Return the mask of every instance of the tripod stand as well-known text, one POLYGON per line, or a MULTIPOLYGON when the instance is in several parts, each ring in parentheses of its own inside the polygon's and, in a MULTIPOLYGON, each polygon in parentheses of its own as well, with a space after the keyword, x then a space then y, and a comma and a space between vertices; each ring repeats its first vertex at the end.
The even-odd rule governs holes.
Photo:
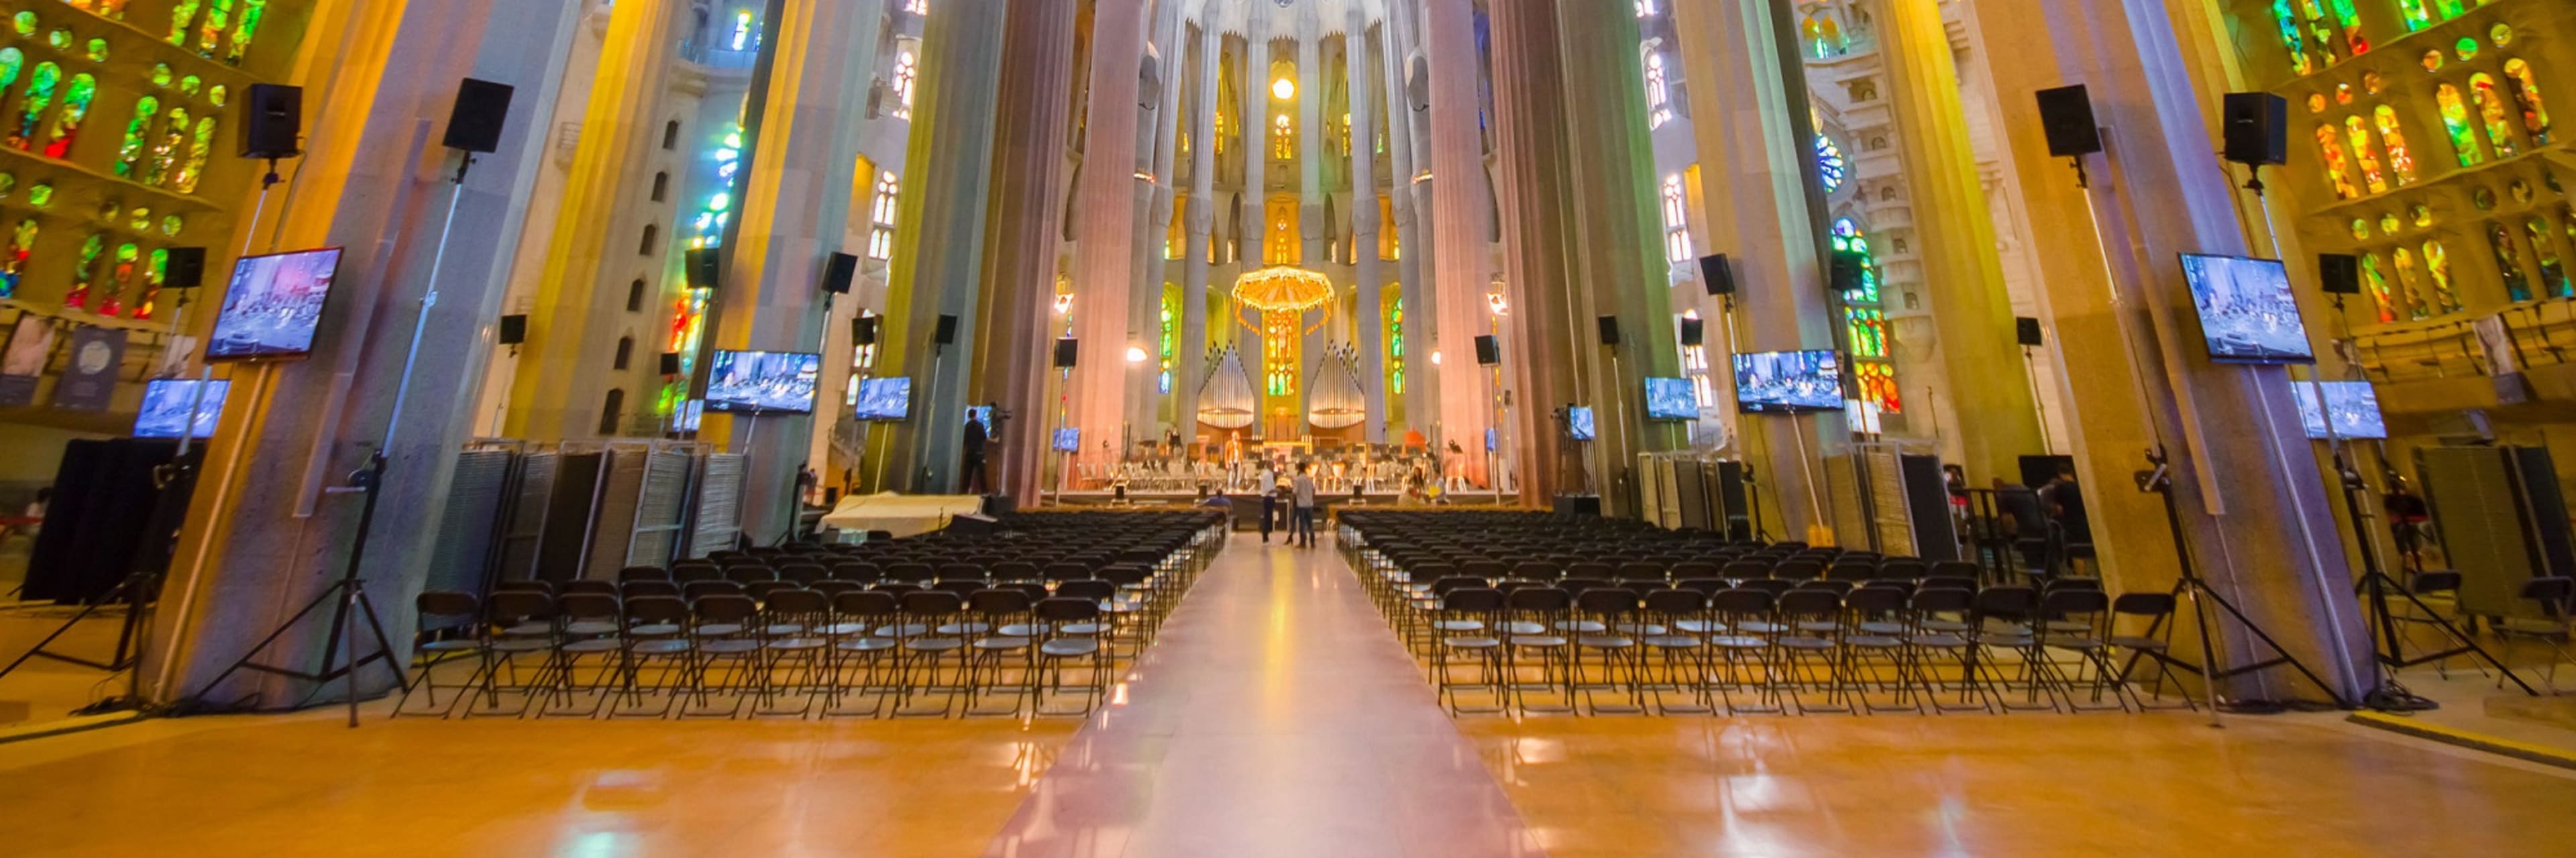
POLYGON ((2189 599, 2202 659, 2195 665, 2158 650, 2143 650, 2139 653, 2166 665, 2200 672, 2214 712, 2219 709, 2217 680, 2250 674, 2286 664, 2326 693, 2339 708, 2350 708, 2350 703, 2311 669, 2294 657, 2269 634, 2198 575, 2175 495, 2166 452, 2160 445, 2147 451, 2146 458, 2152 468, 2135 474, 2139 490, 2160 495, 2177 555, 2179 577, 2170 592, 2177 601, 2189 599), (2273 658, 2223 669, 2216 668, 2219 655, 2204 602, 2213 603, 2272 652, 2273 658))
POLYGON ((359 698, 356 681, 358 669, 381 659, 401 687, 409 685, 407 673, 394 654, 395 650, 359 577, 359 573, 388 461, 380 449, 370 454, 368 466, 349 475, 351 487, 364 493, 355 542, 340 577, 201 689, 193 699, 198 701, 238 671, 248 670, 310 681, 318 687, 336 678, 344 681, 349 727, 357 727, 359 698), (253 660, 326 603, 337 601, 319 668, 310 672, 260 663, 253 660), (361 613, 378 649, 363 657, 357 655, 357 643, 351 613, 361 613), (346 665, 335 667, 345 643, 351 658, 346 665))
MULTIPOLYGON (((145 532, 164 534, 160 541, 152 544, 159 553, 138 557, 128 575, 106 593, 84 607, 7 666, 0 668, 2 679, 36 657, 105 671, 109 674, 128 673, 126 696, 106 698, 72 713, 81 716, 143 707, 142 680, 138 667, 163 578, 171 558, 194 481, 195 464, 188 458, 188 438, 184 438, 177 458, 154 469, 155 488, 161 491, 145 532), (113 652, 104 662, 50 651, 48 647, 106 606, 123 602, 127 607, 113 652)), ((196 418, 192 408, 187 425, 193 426, 196 418)))
POLYGON ((2342 450, 2337 448, 2334 455, 2347 513, 2361 537, 2364 572, 2355 589, 2363 597, 2376 637, 2376 659, 2384 673, 2381 687, 2367 694, 2365 701, 2375 708, 2394 710, 2433 709, 2435 705, 2406 691, 2396 678, 2397 670, 2471 653, 2533 697, 2541 694, 2413 592, 2387 574, 2381 566, 2358 496, 2368 488, 2360 473, 2348 464, 2342 450), (2416 622, 2428 622, 2439 627, 2454 646, 2408 658, 2390 602, 2391 591, 2411 603, 2423 618, 2416 622))

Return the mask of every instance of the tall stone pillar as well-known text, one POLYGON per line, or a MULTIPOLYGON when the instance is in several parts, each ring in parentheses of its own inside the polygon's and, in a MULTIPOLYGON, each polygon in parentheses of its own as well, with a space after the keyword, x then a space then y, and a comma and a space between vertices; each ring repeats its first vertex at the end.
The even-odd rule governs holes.
POLYGON ((1388 85, 1410 109, 1404 114, 1411 167, 1398 193, 1411 196, 1414 241, 1406 251, 1413 280, 1406 300, 1409 387, 1408 422, 1427 437, 1436 435, 1442 419, 1443 392, 1440 365, 1432 359, 1437 355, 1440 308, 1442 303, 1437 264, 1441 233, 1437 226, 1440 212, 1436 209, 1431 101, 1437 97, 1429 83, 1430 64, 1423 22, 1428 13, 1422 1, 1403 9, 1392 9, 1390 18, 1398 22, 1405 50, 1396 57, 1398 73, 1388 85), (1423 85, 1418 94, 1414 86, 1417 78, 1423 85))
POLYGON ((1081 460, 1104 468, 1115 465, 1124 446, 1125 396, 1133 374, 1143 369, 1124 360, 1129 338, 1138 180, 1133 175, 1139 144, 1139 67, 1133 58, 1143 56, 1144 0, 1103 0, 1095 7, 1088 96, 1087 138, 1073 209, 1087 215, 1075 221, 1074 313, 1085 350, 1096 357, 1079 363, 1071 390, 1072 411, 1082 436, 1081 460))
POLYGON ((976 402, 995 401, 1016 415, 990 447, 997 486, 1025 508, 1038 504, 1056 410, 1048 394, 1052 368, 1054 268, 1063 215, 1060 193, 1066 182, 1066 147, 1071 109, 1064 95, 1071 88, 1074 7, 1059 0, 1009 0, 1005 28, 991 174, 1013 176, 1014 181, 994 184, 984 246, 988 247, 983 275, 984 348, 975 352, 976 402))
POLYGON ((1951 400, 1931 407, 1950 412, 1942 423, 1957 433, 1957 454, 1973 481, 2018 475, 2018 456, 2045 452, 2035 406, 2027 385, 2008 377, 2017 360, 2013 313, 1996 247, 1996 234, 1969 138, 1951 42, 1937 0, 1880 0, 1879 43, 1890 76, 1886 94, 1901 137, 1903 173, 1938 341, 1935 345, 1944 381, 1936 387, 1951 400))
POLYGON ((1426 221, 1418 207, 1414 178, 1419 171, 1414 131, 1420 108, 1409 95, 1404 83, 1411 53, 1407 8, 1393 8, 1380 27, 1380 102, 1388 106, 1387 127, 1390 168, 1389 209, 1398 238, 1397 268, 1399 292, 1405 316, 1402 331, 1405 351, 1399 358, 1407 383, 1401 393, 1407 430, 1427 430, 1433 421, 1430 392, 1432 382, 1420 319, 1430 305, 1422 273, 1424 256, 1428 247, 1426 221))
POLYGON ((1168 401, 1159 386, 1160 313, 1168 269, 1162 247, 1173 215, 1175 191, 1172 179, 1180 92, 1178 36, 1180 5, 1157 3, 1148 25, 1151 92, 1140 88, 1134 173, 1148 178, 1135 183, 1137 224, 1131 244, 1134 265, 1128 313, 1128 339, 1148 352, 1148 360, 1128 376, 1128 420, 1135 440, 1159 440, 1165 424, 1161 416, 1168 401))
POLYGON ((1379 316, 1383 302, 1378 239, 1382 227, 1373 146, 1378 120, 1376 112, 1373 67, 1368 61, 1370 47, 1365 10, 1355 6, 1346 11, 1344 44, 1351 119, 1349 210, 1357 312, 1354 324, 1366 413, 1364 436, 1368 443, 1385 443, 1387 431, 1386 369, 1383 320, 1379 316))
MULTIPOLYGON (((1793 119, 1807 106, 1803 72, 1790 27, 1775 17, 1771 0, 1676 0, 1673 11, 1685 79, 1698 85, 1685 87, 1698 149, 1703 208, 1695 213, 1707 227, 1712 253, 1727 253, 1738 285, 1731 318, 1713 319, 1725 340, 1708 344, 1714 371, 1731 386, 1732 374, 1714 364, 1727 353, 1832 348, 1832 323, 1816 238, 1818 217, 1810 207, 1805 162, 1812 156, 1793 119)), ((1734 451, 1757 469, 1758 486, 1767 487, 1763 507, 1772 517, 1768 532, 1803 535, 1809 525, 1829 523, 1813 513, 1821 486, 1810 479, 1822 470, 1815 453, 1845 434, 1840 420, 1736 415, 1733 420, 1734 451)))
MULTIPOLYGON (((2369 638, 2350 590, 2353 571, 2337 534, 2328 482, 2300 430, 2284 369, 2214 365, 2204 358, 2176 255, 2181 252, 2241 253, 2266 227, 2239 214, 2235 192, 2216 155, 2219 60, 2175 33, 2225 31, 2201 11, 2136 6, 2117 0, 2002 0, 1974 6, 1970 32, 1984 46, 2010 45, 2013 62, 1993 64, 2011 185, 2028 207, 2042 275, 2038 304, 2054 335, 2045 353, 2065 385, 2074 450, 2109 584, 2119 590, 2163 589, 2172 583, 2177 558, 2159 497, 2130 490, 2130 473, 2146 467, 2138 452, 2160 441, 2171 450, 2183 542, 2200 574, 2347 699, 2376 684, 2369 638), (2065 161, 2048 156, 2031 91, 2071 83, 2087 85, 2109 154, 2087 157, 2092 187, 2080 189, 2065 161)), ((2286 668, 2274 668, 2226 683, 2230 696, 2312 699, 2323 696, 2286 668)), ((2216 625, 2226 650, 2221 664, 2246 665, 2272 655, 2231 621, 2216 625)), ((2175 639, 2196 640, 2188 626, 2175 639)))
POLYGON ((1581 318, 1567 255, 1575 210, 1572 198, 1563 76, 1548 8, 1496 16, 1492 25, 1497 143, 1497 198, 1504 224, 1504 275, 1511 312, 1501 345, 1504 370, 1523 397, 1511 417, 1524 504, 1590 488, 1580 447, 1569 443, 1554 411, 1581 398, 1578 367, 1599 358, 1598 348, 1588 348, 1591 321, 1581 318))
MULTIPOLYGON (((339 578, 356 538, 362 495, 335 490, 395 433, 360 576, 394 647, 391 664, 408 664, 415 619, 408 605, 425 584, 459 450, 473 432, 477 386, 494 351, 489 324, 498 314, 531 186, 546 154, 542 146, 580 9, 572 4, 523 4, 486 0, 419 0, 406 4, 357 4, 338 30, 311 32, 302 77, 312 109, 303 170, 277 192, 309 204, 269 212, 284 220, 240 225, 245 234, 276 233, 275 248, 347 247, 310 361, 232 367, 234 395, 206 455, 141 669, 147 698, 165 704, 194 697, 213 707, 283 708, 341 694, 338 681, 320 687, 270 674, 238 672, 214 688, 216 676, 339 578), (429 132, 447 120, 457 79, 468 76, 517 85, 498 152, 480 156, 461 187, 451 183, 456 158, 429 132), (397 414, 394 403, 408 368, 410 384, 397 414), (451 199, 456 215, 440 254, 451 199), (422 343, 412 364, 415 325, 422 343)), ((264 664, 311 673, 348 663, 320 662, 334 605, 327 602, 258 658, 264 664)), ((356 674, 362 696, 393 688, 390 673, 372 665, 356 674)), ((353 626, 361 655, 376 648, 364 624, 353 626)))
POLYGON ((1223 57, 1223 34, 1203 21, 1197 33, 1196 84, 1189 110, 1192 146, 1190 195, 1182 213, 1187 220, 1182 306, 1183 315, 1174 401, 1175 420, 1185 440, 1197 436, 1198 395, 1207 374, 1209 278, 1213 261, 1210 238, 1217 216, 1217 203, 1213 190, 1217 141, 1215 121, 1223 57))
MULTIPOLYGON (((1490 323, 1484 295, 1488 287, 1491 213, 1483 162, 1478 79, 1481 67, 1470 0, 1424 0, 1424 46, 1430 69, 1430 151, 1435 212, 1431 292, 1436 294, 1427 344, 1443 356, 1438 366, 1439 428, 1435 445, 1455 444, 1467 452, 1467 478, 1483 480, 1482 434, 1493 421, 1491 393, 1485 370, 1474 361, 1472 338, 1487 331, 1490 323)), ((1595 13, 1593 24, 1619 19, 1633 35, 1633 17, 1595 13)))
POLYGON ((595 380, 611 373, 615 342, 625 328, 621 276, 607 274, 645 226, 663 215, 645 199, 665 109, 666 85, 691 9, 686 0, 640 0, 612 7, 600 57, 598 82, 594 83, 546 257, 540 296, 530 311, 523 351, 538 357, 520 360, 504 428, 513 437, 539 441, 593 437, 602 406, 595 380))
POLYGON ((980 292, 986 265, 984 247, 1007 0, 948 0, 926 19, 919 85, 906 155, 886 313, 879 342, 893 344, 877 362, 880 376, 910 376, 914 390, 909 420, 871 432, 871 456, 883 477, 870 483, 921 493, 956 491, 970 370, 978 350, 980 292), (958 317, 956 342, 941 347, 934 341, 939 316, 958 317))
MULTIPOLYGON (((1271 240, 1268 211, 1268 172, 1272 103, 1269 81, 1271 31, 1267 6, 1253 3, 1247 11, 1245 63, 1241 77, 1241 123, 1245 156, 1241 258, 1237 271, 1247 273, 1266 266, 1271 240)), ((1251 383, 1254 415, 1246 437, 1261 435, 1270 403, 1263 377, 1266 356, 1265 339, 1258 330, 1244 330, 1233 320, 1242 314, 1230 312, 1227 324, 1239 328, 1234 332, 1241 364, 1251 383)), ((1231 282, 1211 286, 1224 294, 1231 294, 1231 282)))
MULTIPOLYGON (((1298 211, 1301 265, 1310 270, 1322 270, 1333 262, 1328 255, 1330 225, 1324 216, 1326 196, 1323 183, 1327 122, 1322 106, 1328 92, 1321 57, 1322 27, 1316 7, 1309 5, 1299 10, 1297 17, 1297 105, 1299 169, 1298 211)), ((1324 376, 1326 348, 1333 340, 1331 325, 1317 324, 1302 334, 1294 424, 1302 431, 1311 431, 1312 397, 1324 376)), ((1338 300, 1316 311, 1338 313, 1338 300)))
MULTIPOLYGON (((846 106, 864 101, 875 57, 875 15, 836 0, 788 0, 765 48, 771 58, 765 102, 737 208, 740 221, 726 256, 727 285, 717 292, 717 348, 820 353, 823 340, 821 273, 829 254, 841 251, 852 197, 860 115, 846 106)), ((798 470, 811 459, 814 416, 708 417, 703 418, 702 437, 725 437, 728 449, 746 454, 741 526, 752 539, 769 542, 794 529, 799 501, 795 497, 798 470)))

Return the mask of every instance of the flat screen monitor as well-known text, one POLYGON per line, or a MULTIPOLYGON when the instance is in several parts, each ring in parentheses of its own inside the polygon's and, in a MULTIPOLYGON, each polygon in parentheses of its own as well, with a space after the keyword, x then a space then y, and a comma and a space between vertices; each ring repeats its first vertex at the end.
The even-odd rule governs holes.
POLYGON ((969 406, 967 411, 971 419, 982 425, 989 438, 995 429, 993 418, 994 414, 994 406, 969 406))
POLYGON ((1080 429, 1076 427, 1055 429, 1053 436, 1051 449, 1056 452, 1071 453, 1078 452, 1080 436, 1080 429))
POLYGON ((229 389, 229 380, 154 379, 147 382, 140 411, 131 434, 139 438, 181 438, 183 427, 188 427, 190 436, 199 439, 210 438, 214 435, 229 389))
POLYGON ((205 349, 208 361, 293 359, 309 356, 343 251, 338 247, 240 258, 237 262, 205 349))
POLYGON ((909 396, 912 380, 908 377, 865 378, 860 382, 859 399, 854 415, 857 419, 869 420, 898 421, 908 419, 909 396))
POLYGON ((2217 255, 2183 254, 2180 262, 2197 311, 2211 360, 2219 362, 2263 364, 2308 364, 2315 360, 2285 266, 2281 261, 2217 255))
POLYGON ((1572 439, 1578 441, 1591 441, 1596 439, 1597 431, 1594 408, 1586 406, 1569 407, 1567 414, 1568 424, 1572 439))
POLYGON ((749 351, 716 351, 711 360, 704 409, 720 412, 743 414, 807 414, 813 411, 820 369, 820 354, 810 353, 749 351))
POLYGON ((2293 382, 2293 391, 2306 437, 2313 439, 2329 439, 2327 417, 2332 417, 2332 437, 2347 439, 2386 439, 2388 434, 2372 385, 2362 380, 2315 383, 2293 382), (2318 387, 2323 388, 2325 407, 2321 409, 2318 400, 2318 387))
POLYGON ((703 400, 689 398, 681 403, 675 415, 674 424, 675 432, 693 433, 699 431, 702 422, 703 400))
POLYGON ((1696 392, 1688 379, 1650 377, 1643 380, 1648 420, 1694 420, 1700 417, 1696 392))
POLYGON ((1747 413, 1799 413, 1840 410, 1845 407, 1838 356, 1831 350, 1736 353, 1732 358, 1739 411, 1747 413))

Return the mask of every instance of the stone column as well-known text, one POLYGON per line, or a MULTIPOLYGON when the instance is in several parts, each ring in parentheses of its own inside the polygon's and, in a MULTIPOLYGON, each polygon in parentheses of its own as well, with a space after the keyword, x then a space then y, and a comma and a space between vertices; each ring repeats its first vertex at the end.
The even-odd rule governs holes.
POLYGON ((881 345, 890 343, 878 361, 879 376, 911 376, 914 392, 909 420, 870 433, 871 454, 885 478, 870 483, 925 494, 956 490, 969 375, 978 350, 980 294, 986 263, 984 248, 1007 0, 948 0, 926 19, 922 63, 907 150, 881 345), (958 318, 956 342, 943 347, 935 344, 936 324, 942 314, 958 318))
POLYGON ((1130 373, 1141 371, 1124 360, 1129 331, 1137 179, 1133 176, 1138 150, 1139 80, 1137 58, 1143 56, 1143 0, 1102 0, 1094 11, 1087 136, 1073 210, 1086 213, 1072 225, 1075 244, 1074 311, 1087 358, 1076 370, 1071 391, 1073 420, 1082 430, 1082 460, 1106 468, 1118 462, 1130 373))
MULTIPOLYGON (((1300 265, 1310 270, 1324 271, 1334 261, 1328 257, 1329 235, 1324 213, 1326 196, 1323 184, 1327 122, 1322 106, 1327 93, 1321 58, 1322 25, 1312 5, 1299 10, 1297 28, 1297 98, 1299 170, 1298 217, 1301 244, 1300 265)), ((1323 376, 1327 345, 1334 341, 1331 325, 1317 323, 1302 335, 1294 423, 1302 432, 1311 431, 1309 419, 1315 391, 1323 376)), ((1318 315, 1339 313, 1338 289, 1336 300, 1312 312, 1318 315)))
POLYGON ((602 401, 600 380, 610 376, 615 340, 628 328, 621 299, 625 279, 613 272, 644 226, 662 217, 661 209, 645 200, 662 123, 669 78, 691 8, 685 0, 641 0, 612 7, 601 51, 599 79, 593 86, 550 245, 546 249, 540 297, 530 310, 523 358, 512 386, 505 431, 513 437, 540 441, 594 437, 602 401))
MULTIPOLYGON (((2176 498, 2193 562, 2204 578, 2348 699, 2376 684, 2368 635, 2351 594, 2351 565, 2340 546, 2329 483, 2300 432, 2284 369, 2213 365, 2204 358, 2176 257, 2179 252, 2245 253, 2247 233, 2262 234, 2236 207, 2235 191, 2217 158, 2214 81, 2226 80, 2216 57, 2179 41, 2175 30, 2224 32, 2199 10, 2144 9, 2115 0, 2005 0, 1977 5, 1968 24, 1981 45, 2012 45, 2013 62, 1992 65, 2009 156, 2007 179, 2028 207, 2043 276, 2038 304, 2054 335, 2044 355, 2070 383, 2064 388, 2075 455, 2110 586, 2120 590, 2163 589, 2172 583, 2176 559, 2159 497, 2130 490, 2129 474, 2146 466, 2137 453, 2160 440, 2173 452, 2176 498), (2093 187, 2080 189, 2064 160, 2048 156, 2031 91, 2069 83, 2087 84, 2110 153, 2087 158, 2093 187)), ((2275 668, 2228 682, 2230 696, 2278 699, 2322 697, 2291 670, 2275 668)), ((2219 622, 2225 664, 2244 665, 2271 657, 2233 622, 2219 622)), ((2175 639, 2196 640, 2187 626, 2175 639)))
POLYGON ((2018 360, 2012 309, 1996 247, 1996 234, 1968 135, 1953 49, 1937 0, 1879 0, 1879 43, 1889 77, 1886 93, 1901 139, 1903 172, 1937 339, 1935 346, 1952 419, 1942 421, 1956 433, 1960 458, 1973 481, 2018 475, 2018 456, 2044 451, 2034 403, 2026 384, 2001 383, 2018 360))
POLYGON ((1554 411, 1581 398, 1578 368, 1600 353, 1589 345, 1591 321, 1580 318, 1567 258, 1572 212, 1565 106, 1561 98, 1563 74, 1546 8, 1495 17, 1493 24, 1498 200, 1504 224, 1504 273, 1512 312, 1502 341, 1503 367, 1523 396, 1512 416, 1524 504, 1586 489, 1581 459, 1573 458, 1554 411))
MULTIPOLYGON (((739 226, 727 254, 727 287, 717 291, 717 348, 820 353, 823 340, 821 273, 829 254, 842 250, 854 183, 860 114, 846 107, 864 101, 876 54, 875 14, 836 0, 791 0, 765 49, 773 55, 762 120, 737 209, 739 226)), ((764 543, 794 529, 798 504, 794 494, 798 469, 810 461, 814 416, 723 417, 706 416, 701 437, 727 438, 727 449, 747 454, 742 507, 744 533, 764 543)))
POLYGON ((1408 10, 1394 9, 1381 25, 1381 102, 1388 105, 1387 127, 1390 170, 1389 206, 1398 238, 1397 269, 1400 295, 1406 315, 1404 331, 1407 352, 1400 358, 1408 382, 1402 396, 1406 429, 1428 429, 1432 422, 1429 390, 1432 383, 1420 316, 1430 305, 1422 275, 1427 230, 1422 228, 1427 219, 1417 211, 1414 177, 1418 173, 1414 130, 1419 108, 1407 94, 1404 82, 1411 49, 1405 20, 1410 17, 1408 10))
MULTIPOLYGON (((1450 441, 1468 452, 1468 479, 1482 480, 1482 432, 1493 420, 1487 372, 1473 360, 1473 337, 1486 331, 1489 323, 1484 294, 1489 283, 1490 204, 1484 170, 1478 87, 1481 63, 1477 49, 1471 0, 1425 0, 1424 46, 1430 69, 1430 148, 1435 212, 1431 289, 1437 306, 1427 315, 1432 326, 1426 343, 1443 354, 1438 374, 1439 429, 1434 444, 1443 450, 1450 441)), ((1633 17, 1594 14, 1595 24, 1617 19, 1633 34, 1633 17)))
POLYGON ((1434 167, 1431 102, 1435 97, 1429 85, 1429 64, 1422 22, 1427 13, 1418 2, 1407 9, 1393 10, 1392 19, 1400 22, 1404 51, 1396 56, 1397 74, 1388 85, 1410 109, 1404 114, 1411 167, 1397 193, 1409 196, 1414 228, 1407 251, 1407 267, 1413 278, 1407 294, 1408 386, 1408 422, 1427 437, 1436 435, 1442 414, 1442 375, 1431 359, 1436 352, 1442 294, 1437 287, 1437 250, 1440 239, 1431 173, 1434 167), (1425 86, 1418 95, 1412 86, 1418 74, 1425 86))
MULTIPOLYGON (((281 708, 341 694, 338 681, 323 687, 268 674, 238 672, 214 688, 216 676, 339 578, 355 537, 361 494, 323 491, 362 467, 396 424, 361 577, 394 648, 391 664, 408 664, 415 619, 409 605, 424 583, 460 448, 473 433, 477 384, 493 352, 489 321, 497 316, 531 187, 545 153, 542 145, 580 10, 576 4, 518 4, 486 0, 418 0, 409 4, 354 5, 342 29, 310 32, 301 84, 312 95, 303 171, 276 193, 310 201, 271 223, 240 225, 250 235, 275 229, 279 248, 348 247, 310 361, 233 367, 235 394, 206 456, 141 667, 147 698, 165 704, 193 698, 213 707, 281 708), (456 157, 436 144, 459 79, 468 76, 517 85, 498 152, 480 157, 461 188, 451 183, 456 157), (416 323, 423 335, 400 414, 394 412, 416 323), (452 199, 457 213, 441 259, 439 243, 452 199)), ((334 605, 327 602, 262 654, 259 663, 311 673, 348 663, 320 661, 334 605)), ((373 664, 357 673, 361 696, 393 688, 390 673, 373 664)), ((361 618, 352 616, 360 655, 376 650, 361 618)))
MULTIPOLYGON (((1733 318, 1713 317, 1710 330, 1724 332, 1706 345, 1715 375, 1731 387, 1732 373, 1724 364, 1730 352, 1823 349, 1833 347, 1832 320, 1816 239, 1818 218, 1810 207, 1806 166, 1812 150, 1801 140, 1796 117, 1807 107, 1803 71, 1790 25, 1776 18, 1770 0, 1676 0, 1673 11, 1690 108, 1699 156, 1703 209, 1697 213, 1712 240, 1708 252, 1728 254, 1737 285, 1733 318)), ((1765 512, 1777 516, 1768 531, 1802 536, 1809 525, 1829 523, 1814 516, 1814 493, 1823 490, 1808 479, 1822 470, 1815 453, 1844 435, 1841 421, 1822 418, 1829 426, 1818 430, 1808 418, 1730 416, 1737 439, 1734 450, 1756 468, 1765 512)))
POLYGON ((1009 0, 1004 38, 991 174, 1013 177, 1013 181, 994 184, 985 244, 989 248, 983 273, 984 348, 976 351, 974 377, 980 388, 978 401, 996 401, 1015 415, 989 449, 998 486, 1024 508, 1038 503, 1056 414, 1048 392, 1052 369, 1054 270, 1063 214, 1060 192, 1066 182, 1066 147, 1071 109, 1065 94, 1071 86, 1074 8, 1057 0, 1009 0))
POLYGON ((1221 78, 1224 34, 1203 20, 1197 33, 1196 90, 1192 97, 1189 118, 1192 139, 1190 196, 1184 210, 1189 245, 1186 249, 1182 332, 1178 350, 1174 416, 1185 440, 1197 436, 1198 395, 1207 374, 1206 355, 1209 342, 1207 309, 1211 260, 1210 236, 1217 219, 1217 201, 1213 193, 1217 133, 1214 122, 1221 78))
POLYGON ((1381 223, 1373 146, 1378 119, 1375 113, 1372 66, 1367 61, 1370 49, 1365 11, 1355 6, 1346 11, 1344 44, 1351 118, 1349 211, 1357 313, 1353 320, 1367 415, 1364 425, 1365 438, 1368 443, 1385 443, 1387 430, 1386 364, 1378 245, 1381 223))
MULTIPOLYGON (((1244 213, 1238 273, 1249 273, 1267 265, 1270 236, 1267 202, 1271 97, 1269 92, 1270 40, 1271 31, 1267 6, 1253 3, 1247 12, 1245 63, 1242 78, 1241 122, 1245 160, 1243 202, 1244 213)), ((1235 320, 1245 314, 1230 312, 1227 324, 1234 327, 1239 356, 1253 392, 1253 422, 1246 432, 1247 439, 1264 435, 1263 423, 1270 404, 1262 374, 1265 363, 1265 339, 1258 330, 1244 330, 1235 320)), ((1220 283, 1211 287, 1229 295, 1232 283, 1220 283)))
POLYGON ((1158 389, 1160 310, 1168 269, 1162 248, 1173 213, 1172 150, 1176 142, 1179 93, 1177 35, 1180 17, 1178 4, 1158 4, 1148 25, 1149 50, 1139 71, 1150 71, 1151 92, 1140 82, 1134 174, 1150 177, 1136 182, 1135 229, 1131 243, 1134 264, 1128 312, 1128 342, 1143 347, 1149 359, 1128 376, 1128 422, 1135 440, 1159 439, 1164 425, 1161 415, 1166 399, 1158 389))

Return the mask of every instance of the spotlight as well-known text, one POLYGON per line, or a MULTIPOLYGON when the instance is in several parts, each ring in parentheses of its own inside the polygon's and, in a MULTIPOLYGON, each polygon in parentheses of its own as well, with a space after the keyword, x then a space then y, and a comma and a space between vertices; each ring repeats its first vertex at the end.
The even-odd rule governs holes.
POLYGON ((1293 80, 1287 77, 1280 77, 1274 81, 1270 88, 1275 99, 1284 101, 1294 99, 1297 87, 1293 80))
POLYGON ((1142 347, 1132 346, 1126 350, 1126 358, 1129 363, 1142 363, 1148 360, 1148 354, 1142 347))

